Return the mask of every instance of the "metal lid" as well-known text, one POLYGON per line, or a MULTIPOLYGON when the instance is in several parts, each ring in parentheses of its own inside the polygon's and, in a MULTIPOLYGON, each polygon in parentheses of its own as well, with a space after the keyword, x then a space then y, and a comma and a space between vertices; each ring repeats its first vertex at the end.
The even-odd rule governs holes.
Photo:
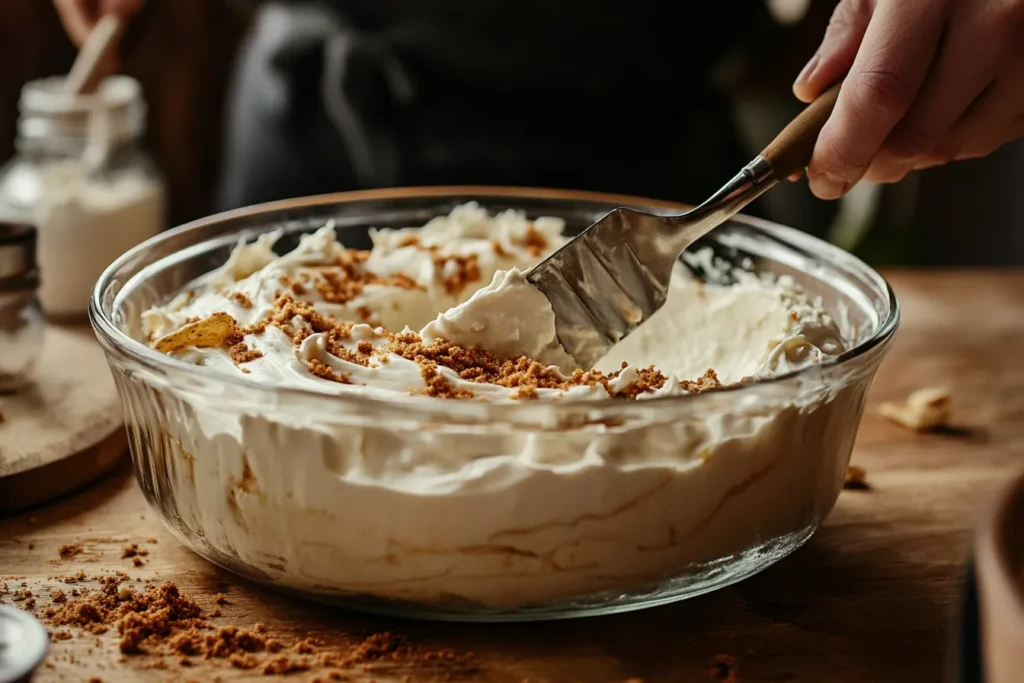
POLYGON ((0 683, 18 683, 29 680, 32 674, 45 658, 49 642, 47 631, 41 623, 26 611, 0 604, 0 683))
POLYGON ((36 261, 36 230, 32 225, 0 222, 0 291, 7 291, 38 288, 39 284, 39 273, 36 261))

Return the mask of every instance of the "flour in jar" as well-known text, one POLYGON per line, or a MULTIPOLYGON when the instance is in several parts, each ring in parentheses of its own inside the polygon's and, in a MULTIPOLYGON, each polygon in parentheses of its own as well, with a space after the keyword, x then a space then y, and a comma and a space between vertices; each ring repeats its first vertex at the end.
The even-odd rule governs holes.
POLYGON ((105 268, 123 253, 161 231, 164 223, 164 192, 161 184, 151 176, 131 170, 93 175, 81 164, 74 160, 49 164, 41 170, 43 191, 35 210, 35 221, 38 231, 38 260, 42 275, 40 299, 47 316, 56 317, 80 316, 86 312, 93 285, 105 268))

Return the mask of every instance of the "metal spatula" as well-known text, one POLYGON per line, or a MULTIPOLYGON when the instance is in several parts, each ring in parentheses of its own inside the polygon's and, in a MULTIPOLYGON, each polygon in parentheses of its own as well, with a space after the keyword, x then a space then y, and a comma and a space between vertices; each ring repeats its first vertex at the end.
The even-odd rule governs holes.
POLYGON ((810 160, 818 134, 834 108, 840 87, 838 83, 805 108, 765 149, 707 201, 682 215, 658 216, 623 208, 614 209, 527 273, 527 280, 547 296, 555 312, 557 340, 582 368, 588 369, 664 304, 670 278, 680 254, 695 241, 727 220, 779 181, 803 170, 810 160))

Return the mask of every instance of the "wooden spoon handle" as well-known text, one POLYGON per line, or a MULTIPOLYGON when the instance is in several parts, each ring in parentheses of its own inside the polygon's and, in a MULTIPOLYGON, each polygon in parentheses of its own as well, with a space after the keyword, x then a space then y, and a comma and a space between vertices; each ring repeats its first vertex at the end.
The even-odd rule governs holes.
POLYGON ((99 20, 80 50, 65 83, 65 92, 72 94, 85 94, 94 92, 105 75, 99 67, 106 56, 116 48, 122 33, 123 25, 120 19, 113 15, 106 15, 99 20))
POLYGON ((818 135, 834 109, 841 87, 841 82, 832 86, 811 103, 779 133, 773 141, 767 145, 761 153, 762 157, 771 164, 777 178, 782 179, 803 171, 810 161, 818 135))

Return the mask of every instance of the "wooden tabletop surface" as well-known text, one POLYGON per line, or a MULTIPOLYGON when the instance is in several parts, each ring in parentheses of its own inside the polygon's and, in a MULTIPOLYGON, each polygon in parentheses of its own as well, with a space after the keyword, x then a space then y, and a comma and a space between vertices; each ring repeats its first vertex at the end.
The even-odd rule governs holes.
MULTIPOLYGON (((810 683, 865 683, 873 681, 937 681, 943 678, 949 630, 974 521, 995 492, 1024 465, 1024 271, 889 273, 906 311, 897 340, 874 385, 853 458, 867 470, 870 491, 844 491, 833 514, 810 542, 791 557, 739 585, 697 599, 633 614, 538 624, 500 625, 445 625, 362 616, 299 601, 252 586, 208 564, 179 545, 146 506, 125 465, 82 493, 0 521, 0 578, 16 577, 44 596, 55 575, 122 569, 137 577, 171 580, 212 610, 215 591, 227 590, 218 623, 250 626, 260 622, 286 642, 311 634, 340 647, 389 630, 427 647, 442 646, 473 654, 473 672, 461 676, 464 680, 524 682, 714 681, 709 665, 717 654, 739 658, 734 679, 743 683, 806 681, 810 683), (880 401, 903 398, 914 389, 942 384, 954 387, 954 421, 965 430, 956 435, 918 434, 887 422, 874 411, 880 401), (140 569, 120 555, 126 542, 141 542, 151 551, 140 569), (85 550, 73 559, 59 560, 57 547, 79 541, 85 550)), ((47 667, 39 669, 38 680, 101 681, 268 680, 256 672, 235 669, 222 660, 197 662, 192 668, 148 669, 144 657, 121 658, 113 632, 99 638, 73 638, 52 643, 47 667)), ((352 681, 408 681, 452 678, 411 664, 344 672, 352 681)), ((289 676, 296 681, 327 680, 323 670, 289 676)))

